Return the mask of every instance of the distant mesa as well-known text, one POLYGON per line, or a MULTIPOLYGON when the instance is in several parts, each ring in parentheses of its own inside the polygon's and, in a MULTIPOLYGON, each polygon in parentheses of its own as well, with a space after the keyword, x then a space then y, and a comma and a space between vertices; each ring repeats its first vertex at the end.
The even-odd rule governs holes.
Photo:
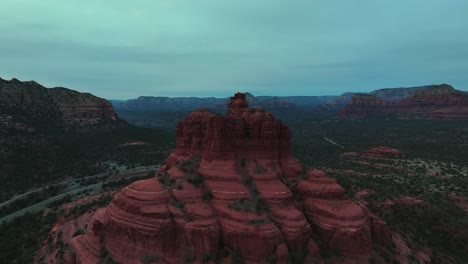
POLYGON ((163 263, 205 262, 234 263, 240 259, 245 263, 267 263, 272 261, 283 263, 298 258, 306 263, 321 262, 324 251, 334 251, 344 260, 359 263, 368 263, 374 246, 388 246, 393 244, 390 231, 386 223, 371 213, 364 205, 356 203, 349 199, 340 185, 322 171, 316 170, 305 172, 301 163, 293 157, 290 148, 291 133, 288 127, 265 110, 250 108, 245 94, 237 93, 229 100, 227 115, 213 114, 206 110, 194 111, 177 125, 176 147, 153 178, 135 182, 115 194, 110 205, 97 211, 89 224, 85 234, 74 237, 71 242, 78 263, 98 263, 103 256, 109 257, 120 263, 142 263, 148 259, 157 260, 163 263))
MULTIPOLYGON (((114 100, 112 101, 116 109, 124 111, 157 111, 180 110, 193 110, 202 108, 219 109, 225 109, 231 98, 200 97, 172 97, 141 96, 137 98, 124 101, 114 100)), ((264 96, 255 97, 255 96, 249 93, 244 93, 245 99, 251 107, 260 108, 292 108, 296 106, 294 103, 286 99, 280 97, 264 96)))
MULTIPOLYGON (((246 100, 251 108, 262 108, 271 111, 284 118, 295 118, 311 116, 332 118, 337 116, 343 118, 383 118, 394 117, 410 119, 418 118, 431 119, 466 119, 468 115, 467 92, 459 91, 447 84, 411 87, 391 88, 378 89, 368 93, 354 93, 350 92, 339 95, 323 96, 255 96, 250 93, 245 93, 246 100)), ((124 101, 112 101, 117 112, 121 115, 131 118, 136 116, 128 113, 141 111, 148 112, 158 112, 187 110, 191 111, 202 108, 224 111, 229 102, 230 98, 200 97, 164 97, 142 96, 138 98, 124 101)))
POLYGON ((407 90, 400 89, 395 91, 398 96, 391 95, 392 90, 385 89, 385 91, 380 91, 369 94, 355 94, 348 105, 337 113, 339 117, 348 118, 381 117, 417 118, 434 119, 468 119, 468 95, 461 91, 454 89, 452 86, 445 84, 430 86, 418 87, 407 90))

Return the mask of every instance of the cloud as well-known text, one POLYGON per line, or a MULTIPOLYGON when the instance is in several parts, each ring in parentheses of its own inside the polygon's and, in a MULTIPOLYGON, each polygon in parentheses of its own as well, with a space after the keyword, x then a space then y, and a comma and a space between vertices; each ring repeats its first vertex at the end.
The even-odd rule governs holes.
POLYGON ((49 86, 60 85, 110 98, 130 98, 142 95, 194 96, 227 96, 234 91, 250 91, 255 94, 290 95, 296 94, 306 95, 337 94, 347 91, 363 91, 384 87, 418 85, 447 82, 460 89, 468 89, 468 77, 465 72, 468 67, 468 21, 465 17, 468 2, 463 0, 441 1, 436 0, 390 1, 329 1, 287 0, 229 1, 206 0, 194 1, 171 0, 157 1, 89 0, 79 1, 43 0, 1 0, 0 5, 0 29, 2 33, 0 44, 0 77, 7 78, 34 79, 49 86))

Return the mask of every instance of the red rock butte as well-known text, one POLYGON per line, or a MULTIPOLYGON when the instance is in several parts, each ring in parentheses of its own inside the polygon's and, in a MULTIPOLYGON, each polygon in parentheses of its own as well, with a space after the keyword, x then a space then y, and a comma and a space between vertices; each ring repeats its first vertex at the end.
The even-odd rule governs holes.
POLYGON ((358 118, 376 116, 396 116, 408 118, 450 119, 468 119, 468 95, 461 91, 454 89, 452 86, 445 84, 435 85, 419 91, 412 95, 399 101, 386 101, 374 95, 368 94, 357 94, 353 95, 351 102, 337 113, 339 117, 348 118, 358 118))
POLYGON ((245 263, 258 263, 275 260, 279 263, 288 263, 289 259, 300 257, 306 264, 320 259, 323 250, 331 250, 339 253, 343 258, 355 260, 360 263, 368 262, 374 242, 386 245, 391 244, 391 234, 385 222, 370 213, 364 205, 357 204, 346 197, 344 189, 322 171, 312 170, 306 173, 300 162, 294 158, 290 150, 291 134, 289 128, 270 113, 260 109, 249 109, 245 94, 237 93, 229 102, 227 115, 217 115, 204 110, 195 111, 177 124, 177 146, 153 178, 135 182, 115 194, 110 205, 97 211, 89 225, 86 234, 75 237, 71 242, 78 263, 98 263, 103 256, 108 256, 120 263, 182 263, 186 261, 196 263, 233 263, 236 258, 242 258, 245 263))
POLYGON ((401 158, 406 157, 399 150, 395 149, 385 146, 381 146, 373 148, 363 151, 359 153, 359 156, 371 158, 401 158))

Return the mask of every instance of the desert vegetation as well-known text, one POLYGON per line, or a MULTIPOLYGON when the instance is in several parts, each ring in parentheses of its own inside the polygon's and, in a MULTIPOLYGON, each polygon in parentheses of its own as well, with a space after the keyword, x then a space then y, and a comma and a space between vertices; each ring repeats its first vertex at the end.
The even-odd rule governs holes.
POLYGON ((430 248, 433 261, 443 263, 463 263, 468 242, 468 220, 466 208, 456 201, 456 197, 468 197, 468 164, 466 159, 468 148, 468 123, 463 121, 438 121, 434 127, 434 121, 422 120, 398 120, 394 119, 384 120, 333 120, 290 122, 293 138, 294 151, 299 159, 309 168, 317 168, 327 171, 330 177, 334 177, 345 189, 349 197, 367 203, 372 211, 387 221, 392 231, 402 234, 404 241, 414 249, 419 250, 430 248), (381 145, 394 147, 406 155, 404 159, 384 159, 360 157, 358 152, 381 145), (343 149, 323 140, 323 135, 343 146, 343 149))

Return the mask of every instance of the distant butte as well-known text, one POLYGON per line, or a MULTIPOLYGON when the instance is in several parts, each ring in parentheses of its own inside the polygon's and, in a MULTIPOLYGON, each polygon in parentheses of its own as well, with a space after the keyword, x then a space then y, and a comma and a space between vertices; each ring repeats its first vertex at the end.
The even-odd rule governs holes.
POLYGON ((359 156, 371 158, 403 158, 405 155, 402 154, 399 150, 395 149, 385 146, 380 146, 367 150, 363 151, 359 153, 359 156))
POLYGON ((109 256, 119 263, 151 263, 156 260, 160 263, 183 263, 187 261, 195 263, 234 263, 239 257, 246 263, 269 263, 274 260, 278 263, 286 263, 290 260, 299 258, 305 263, 315 263, 327 249, 336 252, 344 259, 362 263, 369 262, 373 245, 391 245, 392 241, 391 234, 385 222, 370 213, 364 205, 356 203, 347 198, 344 189, 322 171, 316 170, 305 172, 301 163, 293 157, 290 148, 291 134, 289 128, 270 113, 263 110, 249 108, 245 94, 238 93, 229 100, 227 115, 216 115, 204 110, 195 111, 177 124, 177 146, 153 178, 135 182, 115 194, 110 205, 97 211, 88 226, 86 233, 73 238, 71 242, 78 263, 98 263, 103 256, 109 256))
POLYGON ((393 116, 397 117, 410 118, 443 119, 468 119, 468 95, 461 91, 454 89, 452 86, 445 84, 420 87, 412 94, 400 100, 384 100, 384 98, 393 98, 391 92, 397 93, 402 91, 397 89, 387 89, 375 92, 372 94, 354 94, 349 104, 338 112, 338 116, 345 118, 382 117, 393 116), (386 96, 382 98, 378 96, 386 96))

